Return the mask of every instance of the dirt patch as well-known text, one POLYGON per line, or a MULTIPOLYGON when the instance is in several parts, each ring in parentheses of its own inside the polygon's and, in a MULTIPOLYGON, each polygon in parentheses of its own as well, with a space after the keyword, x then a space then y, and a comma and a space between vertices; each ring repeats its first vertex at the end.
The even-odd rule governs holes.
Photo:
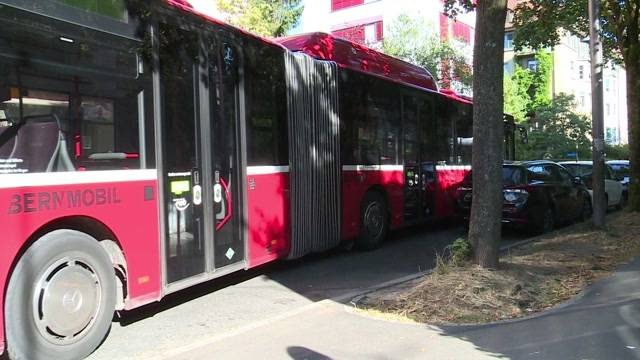
POLYGON ((552 234, 537 241, 514 249, 501 257, 500 269, 491 271, 468 264, 458 268, 445 261, 438 261, 438 266, 433 273, 403 286, 384 290, 369 294, 357 304, 370 313, 382 312, 406 317, 414 321, 435 324, 460 323, 482 323, 525 316, 557 305, 573 297, 594 281, 611 274, 616 267, 640 255, 640 213, 616 213, 607 218, 607 231, 592 231, 585 223, 552 234))

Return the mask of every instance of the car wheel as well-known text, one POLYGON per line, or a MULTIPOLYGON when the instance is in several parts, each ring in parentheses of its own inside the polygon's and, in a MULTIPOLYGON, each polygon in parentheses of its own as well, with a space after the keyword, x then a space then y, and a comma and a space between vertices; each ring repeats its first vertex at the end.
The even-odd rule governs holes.
POLYGON ((357 247, 361 249, 368 250, 376 248, 383 242, 387 235, 389 226, 389 218, 386 204, 381 194, 374 192, 370 192, 366 194, 361 207, 361 228, 360 235, 356 242, 357 247))
POLYGON ((588 220, 591 218, 592 214, 592 209, 591 200, 589 196, 584 196, 583 199, 582 207, 580 216, 580 220, 583 222, 588 220))
POLYGON ((622 193, 620 196, 620 198, 618 204, 616 205, 616 209, 618 210, 622 210, 626 205, 626 200, 625 195, 624 197, 622 193))
POLYGON ((46 234, 29 247, 16 265, 8 284, 5 309, 7 349, 11 359, 83 359, 96 349, 105 337, 110 327, 115 307, 116 291, 114 271, 109 257, 95 239, 81 232, 69 230, 59 230, 46 234))
POLYGON ((547 233, 553 230, 555 221, 553 212, 551 208, 547 207, 542 207, 540 211, 536 213, 536 217, 534 221, 533 226, 531 229, 531 233, 538 235, 542 234, 547 233))

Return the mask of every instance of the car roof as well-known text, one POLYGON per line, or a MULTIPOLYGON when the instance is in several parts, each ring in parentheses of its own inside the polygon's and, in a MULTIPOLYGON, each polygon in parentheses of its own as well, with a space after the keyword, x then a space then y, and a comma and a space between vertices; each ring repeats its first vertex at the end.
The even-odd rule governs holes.
POLYGON ((528 167, 534 165, 552 164, 556 164, 555 162, 547 160, 527 160, 525 161, 505 161, 504 160, 503 165, 510 166, 517 166, 528 167))
POLYGON ((629 160, 608 160, 607 163, 610 164, 620 164, 627 165, 629 164, 629 160))
POLYGON ((570 165, 574 164, 579 165, 587 165, 592 166, 594 162, 590 161, 562 161, 558 163, 562 165, 570 165))

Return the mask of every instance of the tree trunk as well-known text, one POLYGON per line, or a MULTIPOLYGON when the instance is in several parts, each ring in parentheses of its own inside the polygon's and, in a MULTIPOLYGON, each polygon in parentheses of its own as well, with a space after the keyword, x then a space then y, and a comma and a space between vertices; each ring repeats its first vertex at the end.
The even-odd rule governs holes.
MULTIPOLYGON (((632 58, 625 59, 626 67, 627 91, 628 122, 629 130, 629 138, 630 160, 631 165, 629 189, 629 209, 632 211, 640 211, 640 116, 640 56, 635 56, 632 58)), ((640 53, 640 50, 635 53, 640 53)))
POLYGON ((474 97, 473 118, 473 133, 474 137, 472 155, 473 185, 473 197, 470 217, 469 240, 473 248, 477 264, 486 268, 498 268, 498 252, 501 235, 501 214, 503 201, 502 182, 503 140, 504 142, 503 117, 503 62, 504 50, 503 41, 506 16, 506 0, 486 0, 477 2, 476 17, 476 29, 473 66, 474 71, 473 86, 474 97))

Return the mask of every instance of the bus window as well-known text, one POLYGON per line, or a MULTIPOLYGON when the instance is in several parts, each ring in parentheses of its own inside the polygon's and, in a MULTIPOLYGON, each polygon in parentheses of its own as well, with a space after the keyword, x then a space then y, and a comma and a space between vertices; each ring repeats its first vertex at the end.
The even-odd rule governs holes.
POLYGON ((455 137, 455 147, 456 151, 455 162, 458 164, 471 164, 472 158, 473 130, 473 121, 472 106, 464 103, 456 103, 454 107, 455 128, 456 132, 455 137))
POLYGON ((288 142, 286 106, 286 89, 284 73, 284 59, 281 49, 264 45, 258 41, 248 39, 245 51, 247 62, 246 68, 248 85, 247 90, 248 94, 247 99, 248 120, 247 127, 247 158, 249 166, 264 165, 288 165, 288 142))
MULTIPOLYGON (((8 95, 0 105, 0 173, 24 173, 61 171, 140 168, 144 158, 141 154, 139 129, 145 118, 145 102, 150 101, 150 83, 137 55, 138 42, 116 37, 38 15, 21 13, 21 17, 28 17, 20 31, 8 19, 12 16, 0 17, 0 67, 3 71, 3 88, 9 88, 8 95)), ((6 7, 7 12, 18 11, 6 7)))
POLYGON ((376 78, 373 82, 372 90, 369 94, 368 108, 368 120, 370 124, 375 124, 376 133, 371 135, 375 136, 374 145, 376 150, 379 155, 379 159, 374 160, 376 164, 387 165, 393 165, 398 164, 399 146, 399 134, 401 126, 400 113, 400 97, 389 90, 389 86, 376 78))

